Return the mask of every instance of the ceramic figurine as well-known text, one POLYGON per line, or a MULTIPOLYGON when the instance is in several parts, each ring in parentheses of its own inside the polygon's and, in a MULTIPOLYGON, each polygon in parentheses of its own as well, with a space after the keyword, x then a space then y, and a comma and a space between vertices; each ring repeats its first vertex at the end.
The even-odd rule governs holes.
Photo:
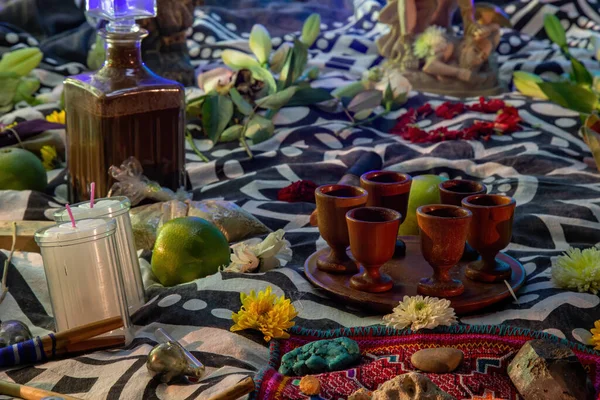
POLYGON ((390 26, 390 32, 378 39, 377 43, 380 54, 388 59, 384 68, 399 68, 415 89, 457 96, 491 95, 501 92, 497 77, 497 71, 493 54, 500 40, 500 26, 494 22, 487 24, 475 20, 475 8, 472 0, 389 0, 380 15, 379 21, 390 26), (450 25, 451 18, 458 5, 460 10, 465 34, 461 37, 454 35, 450 25))
POLYGON ((0 348, 13 345, 14 344, 26 341, 32 339, 32 335, 28 327, 23 322, 16 320, 10 320, 4 321, 0 324, 0 348))
POLYGON ((168 79, 175 80, 186 86, 193 86, 195 79, 194 68, 190 62, 186 41, 186 30, 191 29, 194 19, 194 8, 204 4, 203 0, 157 0, 157 17, 140 21, 140 25, 149 31, 149 35, 142 43, 143 56, 146 63, 151 70, 168 79))

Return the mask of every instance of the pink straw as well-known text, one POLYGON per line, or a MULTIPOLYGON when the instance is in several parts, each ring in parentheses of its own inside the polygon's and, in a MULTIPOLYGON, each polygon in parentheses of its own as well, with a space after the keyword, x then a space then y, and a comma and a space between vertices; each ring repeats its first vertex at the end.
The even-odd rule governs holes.
POLYGON ((90 208, 93 208, 94 206, 95 188, 95 182, 93 182, 91 183, 90 196, 90 208))
POLYGON ((72 225, 73 228, 76 228, 76 225, 75 220, 70 207, 69 204, 66 204, 66 209, 70 218, 72 225))

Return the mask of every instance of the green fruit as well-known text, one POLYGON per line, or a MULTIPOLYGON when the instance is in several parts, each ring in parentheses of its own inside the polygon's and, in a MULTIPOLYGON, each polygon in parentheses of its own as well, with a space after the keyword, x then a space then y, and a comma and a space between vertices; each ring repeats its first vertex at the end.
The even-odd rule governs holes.
POLYGON ((0 190, 34 190, 44 192, 47 186, 47 175, 42 163, 34 154, 26 150, 15 148, 5 148, 0 150, 0 190))
POLYGON ((151 263, 152 271, 163 286, 171 286, 192 281, 218 272, 219 267, 230 265, 230 249, 227 239, 217 227, 206 220, 196 217, 184 217, 171 220, 164 224, 159 231, 154 247, 151 263))
POLYGON ((407 215, 405 220, 400 227, 399 231, 399 235, 419 235, 419 230, 416 218, 416 209, 422 205, 433 204, 439 204, 441 200, 438 184, 448 179, 437 175, 427 174, 413 177, 408 204, 407 215))

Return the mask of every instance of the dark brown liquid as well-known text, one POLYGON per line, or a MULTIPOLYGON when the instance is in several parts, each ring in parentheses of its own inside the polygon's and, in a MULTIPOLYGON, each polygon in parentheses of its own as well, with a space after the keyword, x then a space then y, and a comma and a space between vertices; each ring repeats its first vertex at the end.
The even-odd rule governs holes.
POLYGON ((340 188, 342 189, 338 189, 327 192, 323 193, 329 196, 347 198, 358 197, 362 195, 363 193, 357 190, 350 188, 340 188))
POLYGON ((86 73, 65 79, 65 103, 67 122, 67 161, 71 186, 71 201, 89 200, 89 187, 92 182, 96 182, 96 197, 105 197, 114 182, 107 171, 113 165, 118 167, 131 156, 141 163, 143 175, 165 187, 175 190, 185 185, 184 112, 184 88, 177 83, 159 77, 143 66, 139 45, 143 32, 124 34, 106 33, 107 45, 107 64, 97 73, 86 73))
POLYGON ((384 174, 381 174, 369 177, 368 180, 371 181, 381 183, 394 183, 401 182, 407 179, 401 175, 393 174, 382 173, 384 174))
POLYGON ((358 221, 371 222, 386 222, 394 220, 396 217, 398 215, 390 210, 383 209, 363 208, 358 208, 353 212, 352 217, 358 221))
POLYGON ((183 166, 181 162, 184 153, 179 141, 180 109, 176 108, 140 113, 105 117, 87 113, 76 107, 69 112, 69 147, 68 156, 69 170, 76 200, 83 200, 89 197, 87 189, 92 181, 96 183, 96 196, 105 196, 114 182, 108 174, 109 167, 113 165, 118 166, 129 157, 135 157, 142 165, 143 175, 165 187, 175 190, 184 185, 183 166))
POLYGON ((444 186, 444 188, 449 191, 459 193, 474 193, 479 192, 483 189, 481 185, 477 183, 473 182, 453 182, 444 186))
POLYGON ((474 205, 485 206, 496 206, 505 205, 510 203, 510 198, 503 197, 489 196, 481 196, 470 200, 469 203, 474 205))

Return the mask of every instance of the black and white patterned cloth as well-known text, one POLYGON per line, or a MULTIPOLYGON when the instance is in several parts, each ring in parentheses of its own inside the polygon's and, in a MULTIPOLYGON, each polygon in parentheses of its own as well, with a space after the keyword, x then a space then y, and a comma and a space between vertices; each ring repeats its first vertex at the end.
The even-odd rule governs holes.
MULTIPOLYGON (((383 158, 385 168, 415 175, 432 173, 455 178, 481 179, 493 193, 505 193, 517 199, 513 239, 506 252, 520 260, 527 271, 527 283, 517 294, 520 302, 507 302, 459 319, 464 324, 508 324, 543 331, 571 340, 586 342, 595 320, 600 319, 600 299, 597 295, 558 290, 549 279, 552 260, 570 246, 588 247, 600 242, 600 174, 582 161, 591 154, 577 134, 579 115, 545 101, 533 100, 512 92, 500 96, 509 104, 519 108, 524 129, 509 136, 493 136, 489 142, 459 141, 414 145, 386 132, 405 109, 392 113, 371 126, 343 131, 339 136, 333 135, 343 124, 322 125, 323 121, 345 121, 345 115, 314 107, 283 108, 275 118, 276 134, 269 140, 251 147, 256 157, 251 161, 237 144, 223 144, 213 147, 208 140, 198 137, 194 142, 211 160, 205 164, 188 148, 187 167, 196 199, 220 198, 235 202, 273 229, 283 229, 292 245, 293 257, 286 267, 262 274, 221 273, 183 285, 165 288, 148 280, 148 261, 140 259, 146 276, 148 304, 135 315, 136 339, 126 350, 101 352, 0 373, 0 378, 89 399, 203 399, 253 373, 267 364, 268 348, 259 332, 230 333, 231 314, 240 308, 239 293, 265 289, 269 284, 277 294, 291 298, 299 313, 295 324, 320 329, 378 324, 382 317, 349 307, 309 284, 301 272, 306 257, 326 244, 308 221, 315 204, 277 202, 277 190, 303 178, 322 184, 336 181, 364 151, 375 151, 383 158), (147 353, 156 343, 153 331, 161 326, 193 352, 207 367, 209 375, 200 385, 166 386, 151 381, 144 366, 147 353)), ((502 76, 508 85, 513 70, 524 70, 550 76, 567 72, 568 63, 543 35, 543 13, 556 13, 567 28, 573 51, 591 70, 600 71, 593 46, 600 24, 597 0, 551 1, 510 2, 503 7, 517 30, 507 30, 498 49, 502 76)), ((343 21, 323 17, 322 33, 311 49, 311 65, 319 66, 323 73, 313 86, 333 89, 356 78, 364 70, 380 62, 373 40, 386 28, 377 24, 380 2, 364 0, 343 21)), ((0 319, 21 319, 39 336, 54 327, 40 254, 16 252, 8 273, 9 294, 0 306, 0 319)), ((244 13, 213 6, 197 10, 194 26, 187 36, 193 64, 200 66, 217 63, 223 48, 244 49, 253 22, 244 13)), ((0 220, 43 219, 45 211, 64 202, 63 172, 51 171, 52 195, 28 192, 0 191, 0 220)), ((61 82, 64 76, 82 71, 85 66, 76 62, 60 63, 46 57, 40 70, 36 71, 47 91, 61 82)), ((419 124, 427 129, 445 126, 456 128, 475 119, 490 120, 493 116, 469 112, 450 120, 426 119, 419 124)), ((23 107, 0 118, 1 123, 11 123, 15 118, 32 119, 53 111, 49 106, 23 107)), ((23 33, 0 34, 0 46, 7 48, 35 45, 35 39, 23 33)), ((405 107, 417 107, 428 101, 434 106, 452 98, 413 92, 405 107)), ((273 38, 275 47, 299 34, 296 30, 273 38)), ((292 12, 275 9, 268 19, 276 22, 279 13, 292 12)), ((0 252, 0 266, 7 254, 0 252)))

